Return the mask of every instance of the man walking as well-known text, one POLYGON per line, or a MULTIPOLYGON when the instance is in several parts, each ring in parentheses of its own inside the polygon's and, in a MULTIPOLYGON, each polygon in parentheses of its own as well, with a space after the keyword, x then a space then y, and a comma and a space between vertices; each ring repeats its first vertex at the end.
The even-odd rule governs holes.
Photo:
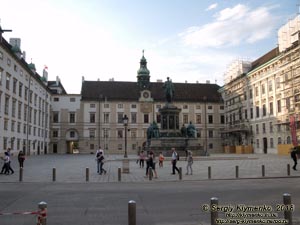
POLYGON ((293 169, 296 170, 298 169, 296 169, 297 163, 297 157, 298 159, 297 154, 297 148, 295 147, 293 148, 292 148, 290 153, 291 155, 292 160, 293 158, 294 164, 293 169))
POLYGON ((180 172, 176 165, 177 161, 178 155, 175 149, 175 148, 170 149, 172 150, 172 158, 171 156, 172 164, 172 175, 175 175, 175 169, 178 173, 179 174, 180 172))
POLYGON ((99 159, 101 154, 104 158, 104 152, 102 148, 101 147, 100 145, 99 148, 96 152, 96 156, 97 166, 97 173, 100 173, 101 172, 100 165, 101 167, 101 163, 99 159))

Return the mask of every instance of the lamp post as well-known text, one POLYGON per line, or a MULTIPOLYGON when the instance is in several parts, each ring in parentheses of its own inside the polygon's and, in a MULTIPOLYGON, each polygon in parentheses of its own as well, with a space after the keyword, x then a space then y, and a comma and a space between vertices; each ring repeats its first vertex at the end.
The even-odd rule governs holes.
POLYGON ((128 122, 128 118, 126 114, 125 114, 123 118, 123 122, 125 131, 125 149, 124 158, 127 158, 128 157, 127 152, 127 132, 128 122))

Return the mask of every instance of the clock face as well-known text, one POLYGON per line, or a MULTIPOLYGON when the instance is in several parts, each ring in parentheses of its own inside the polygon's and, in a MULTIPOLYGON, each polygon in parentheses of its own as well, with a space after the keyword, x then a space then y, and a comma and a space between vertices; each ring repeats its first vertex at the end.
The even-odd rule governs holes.
POLYGON ((147 92, 143 92, 143 96, 144 98, 148 98, 149 97, 149 93, 147 92))

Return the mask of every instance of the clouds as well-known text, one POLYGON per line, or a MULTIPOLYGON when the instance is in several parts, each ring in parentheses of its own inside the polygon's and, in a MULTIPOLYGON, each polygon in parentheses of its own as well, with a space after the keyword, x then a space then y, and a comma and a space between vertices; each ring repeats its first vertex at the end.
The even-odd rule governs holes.
POLYGON ((216 3, 212 4, 205 10, 208 11, 212 10, 216 8, 217 8, 218 4, 216 3))
POLYGON ((276 18, 270 12, 273 7, 267 7, 265 6, 252 9, 245 5, 239 4, 231 8, 225 8, 214 15, 214 21, 201 26, 195 26, 187 28, 186 30, 179 35, 182 39, 183 43, 187 46, 200 47, 198 48, 211 47, 218 48, 222 47, 237 46, 243 42, 252 43, 269 37, 276 24, 276 18))

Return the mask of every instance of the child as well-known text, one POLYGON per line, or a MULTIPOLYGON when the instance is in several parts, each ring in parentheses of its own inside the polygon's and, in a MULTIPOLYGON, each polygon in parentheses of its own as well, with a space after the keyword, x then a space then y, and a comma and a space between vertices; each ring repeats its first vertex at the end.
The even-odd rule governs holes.
POLYGON ((188 151, 187 162, 187 170, 186 175, 188 175, 189 173, 189 168, 191 172, 192 173, 190 173, 192 176, 193 172, 192 167, 193 161, 192 152, 190 151, 188 151))
POLYGON ((159 157, 159 167, 162 168, 163 166, 164 157, 162 152, 160 152, 159 157))

